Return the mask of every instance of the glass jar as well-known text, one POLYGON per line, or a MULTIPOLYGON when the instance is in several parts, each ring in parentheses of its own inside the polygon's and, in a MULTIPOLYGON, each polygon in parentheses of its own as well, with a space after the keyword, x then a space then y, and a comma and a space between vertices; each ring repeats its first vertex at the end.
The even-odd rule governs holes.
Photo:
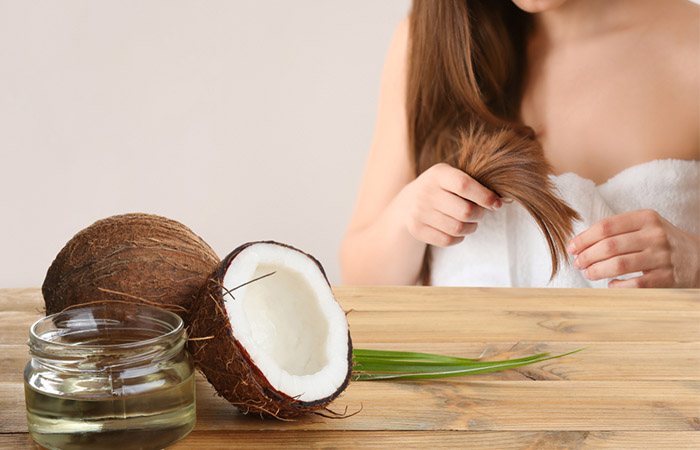
POLYGON ((186 334, 180 317, 163 309, 119 303, 107 303, 97 306, 83 307, 48 316, 32 324, 28 343, 32 358, 25 368, 25 394, 29 432, 36 442, 49 449, 160 449, 184 437, 193 429, 196 420, 194 372, 192 362, 185 348, 186 334))

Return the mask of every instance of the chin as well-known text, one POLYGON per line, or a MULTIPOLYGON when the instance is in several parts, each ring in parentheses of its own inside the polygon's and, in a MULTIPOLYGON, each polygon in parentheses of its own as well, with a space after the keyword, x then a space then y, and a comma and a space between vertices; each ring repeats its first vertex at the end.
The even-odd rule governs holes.
POLYGON ((555 9, 565 3, 568 0, 512 0, 515 5, 524 11, 531 13, 536 13, 555 9))

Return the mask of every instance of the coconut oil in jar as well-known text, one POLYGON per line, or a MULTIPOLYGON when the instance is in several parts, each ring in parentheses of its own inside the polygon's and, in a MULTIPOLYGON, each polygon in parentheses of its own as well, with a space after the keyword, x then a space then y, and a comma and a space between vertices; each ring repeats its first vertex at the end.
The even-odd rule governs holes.
POLYGON ((185 437, 193 429, 196 419, 193 363, 185 349, 186 336, 182 321, 177 315, 161 309, 117 303, 108 303, 102 305, 73 309, 41 319, 30 328, 29 348, 32 358, 25 368, 25 394, 29 432, 36 442, 49 449, 160 449, 185 437))

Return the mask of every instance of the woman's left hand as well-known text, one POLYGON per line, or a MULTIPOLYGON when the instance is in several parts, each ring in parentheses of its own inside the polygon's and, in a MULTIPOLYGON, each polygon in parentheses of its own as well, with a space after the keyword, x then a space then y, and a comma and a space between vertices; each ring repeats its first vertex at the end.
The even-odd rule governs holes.
POLYGON ((700 237, 685 232, 676 227, 653 210, 637 210, 603 219, 573 238, 569 243, 567 250, 569 254, 577 256, 573 266, 580 270, 584 270, 584 277, 593 281, 638 272, 643 275, 625 280, 613 279, 607 286, 611 288, 695 288, 700 287, 700 237))

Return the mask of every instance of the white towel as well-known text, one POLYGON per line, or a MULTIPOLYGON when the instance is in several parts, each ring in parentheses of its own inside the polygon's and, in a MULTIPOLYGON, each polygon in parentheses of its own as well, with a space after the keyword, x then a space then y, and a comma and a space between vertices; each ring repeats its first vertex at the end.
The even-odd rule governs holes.
MULTIPOLYGON (((530 215, 518 204, 506 204, 500 211, 486 213, 476 232, 466 237, 462 243, 448 248, 431 248, 432 259, 431 280, 434 285, 473 286, 554 287, 606 287, 609 280, 589 281, 570 264, 564 264, 554 279, 550 281, 551 263, 549 249, 543 235, 530 215)), ((574 232, 578 234, 603 218, 629 211, 641 209, 652 209, 683 230, 698 235, 700 230, 700 162, 667 159, 653 161, 628 168, 600 186, 571 172, 552 178, 562 198, 581 214, 582 221, 575 223, 574 232)), ((628 274, 624 279, 639 274, 628 274)))

